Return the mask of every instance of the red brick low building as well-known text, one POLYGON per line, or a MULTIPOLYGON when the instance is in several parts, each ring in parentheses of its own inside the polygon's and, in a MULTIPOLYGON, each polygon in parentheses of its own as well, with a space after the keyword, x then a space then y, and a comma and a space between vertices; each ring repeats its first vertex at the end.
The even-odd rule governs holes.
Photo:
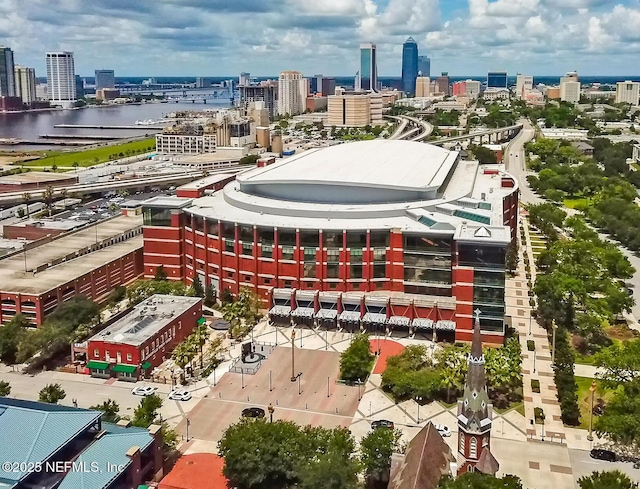
POLYGON ((166 295, 154 295, 131 309, 128 313, 88 340, 87 349, 87 366, 92 376, 103 377, 117 377, 122 380, 135 381, 170 357, 174 347, 192 333, 198 322, 202 320, 202 299, 197 297, 189 297, 166 295))
POLYGON ((236 180, 214 194, 194 200, 162 197, 144 203, 144 237, 145 277, 153 277, 161 264, 171 279, 191 282, 197 273, 202 283, 237 294, 243 286, 254 290, 269 306, 271 319, 285 323, 333 321, 335 326, 352 327, 356 325, 383 330, 398 327, 436 331, 439 337, 471 341, 474 311, 480 308, 483 342, 502 343, 505 329, 505 259, 507 246, 516 239, 519 183, 499 166, 487 167, 462 159, 460 153, 421 143, 377 140, 331 146, 324 149, 307 151, 277 163, 238 174, 236 180))

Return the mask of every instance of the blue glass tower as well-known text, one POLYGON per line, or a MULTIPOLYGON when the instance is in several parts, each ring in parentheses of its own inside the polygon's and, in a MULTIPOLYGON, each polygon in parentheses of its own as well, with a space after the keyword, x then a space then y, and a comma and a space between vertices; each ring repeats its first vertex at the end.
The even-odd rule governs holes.
POLYGON ((487 88, 508 88, 507 83, 507 72, 489 72, 487 76, 487 88))
POLYGON ((430 77, 430 59, 428 56, 422 55, 424 56, 418 56, 418 72, 424 77, 430 77))
POLYGON ((360 89, 376 91, 378 90, 376 57, 376 44, 362 44, 360 47, 361 60, 360 58, 360 89))
POLYGON ((418 73, 418 45, 412 37, 410 37, 403 43, 402 60, 402 88, 405 93, 410 94, 415 94, 416 80, 418 73))

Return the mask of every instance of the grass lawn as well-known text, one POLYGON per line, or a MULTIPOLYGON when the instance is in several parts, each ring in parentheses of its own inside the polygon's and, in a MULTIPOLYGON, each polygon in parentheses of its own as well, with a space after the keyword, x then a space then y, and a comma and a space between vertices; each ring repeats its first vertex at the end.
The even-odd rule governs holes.
POLYGON ((523 416, 525 416, 525 410, 524 403, 523 401, 515 403, 511 403, 509 407, 502 409, 497 408, 493 408, 494 411, 499 414, 503 414, 512 410, 515 410, 523 416))
POLYGON ((75 151, 67 152, 57 151, 43 152, 49 156, 41 159, 26 161, 24 165, 30 167, 51 167, 55 164, 60 168, 64 167, 73 169, 73 163, 77 162, 80 167, 87 167, 110 160, 112 155, 117 155, 116 158, 120 158, 136 154, 149 152, 155 150, 155 138, 151 138, 117 145, 109 145, 82 151, 75 151))
MULTIPOLYGON (((581 414, 580 419, 580 428, 587 429, 589 428, 589 424, 591 407, 591 393, 589 390, 594 379, 576 376, 575 379, 578 386, 578 402, 581 414)), ((605 389, 600 385, 600 381, 596 379, 597 387, 594 397, 594 405, 596 404, 598 399, 601 398, 607 403, 612 397, 615 392, 609 389, 605 389)), ((594 425, 597 418, 595 414, 593 418, 594 425)))
POLYGON ((585 205, 585 207, 589 203, 587 198, 568 198, 563 200, 563 202, 566 207, 573 209, 577 207, 579 205, 585 205))
POLYGON ((594 355, 584 354, 574 350, 575 363, 578 364, 589 365, 593 365, 595 364, 594 359, 594 355))
POLYGON ((632 163, 632 165, 635 169, 636 167, 636 170, 640 171, 640 164, 636 163, 632 163))

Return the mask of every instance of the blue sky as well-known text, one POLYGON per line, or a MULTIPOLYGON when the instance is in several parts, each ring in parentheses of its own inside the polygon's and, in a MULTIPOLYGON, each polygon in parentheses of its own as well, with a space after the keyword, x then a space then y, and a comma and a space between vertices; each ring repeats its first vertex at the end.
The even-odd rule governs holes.
POLYGON ((432 57, 432 74, 447 71, 452 75, 480 75, 491 70, 506 70, 511 74, 558 75, 573 69, 584 75, 640 75, 640 0, 221 0, 0 0, 0 43, 14 48, 16 63, 35 67, 38 76, 44 76, 44 53, 49 50, 71 50, 75 52, 76 72, 87 77, 97 68, 114 68, 117 76, 235 76, 242 70, 257 75, 276 75, 280 70, 295 69, 307 74, 353 75, 358 68, 358 46, 360 42, 375 42, 378 48, 378 70, 381 76, 400 76, 401 43, 410 35, 419 43, 420 53, 432 57))

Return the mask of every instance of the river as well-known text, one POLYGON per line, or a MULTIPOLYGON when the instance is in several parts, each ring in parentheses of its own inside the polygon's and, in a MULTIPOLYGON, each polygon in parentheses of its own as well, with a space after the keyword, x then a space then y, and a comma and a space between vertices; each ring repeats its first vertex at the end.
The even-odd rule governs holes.
MULTIPOLYGON (((35 111, 18 113, 0 113, 0 138, 15 138, 25 140, 37 140, 41 134, 57 134, 98 135, 120 137, 132 137, 146 134, 145 129, 149 130, 149 126, 140 126, 141 130, 96 129, 54 128, 57 124, 89 125, 118 126, 133 126, 138 120, 157 120, 162 119, 172 112, 187 110, 202 110, 229 107, 229 99, 221 99, 213 101, 207 101, 207 104, 186 102, 148 103, 137 105, 130 104, 124 105, 115 105, 66 110, 35 111)), ((42 145, 0 145, 0 150, 39 150, 55 148, 61 149, 70 147, 64 146, 42 145)))

